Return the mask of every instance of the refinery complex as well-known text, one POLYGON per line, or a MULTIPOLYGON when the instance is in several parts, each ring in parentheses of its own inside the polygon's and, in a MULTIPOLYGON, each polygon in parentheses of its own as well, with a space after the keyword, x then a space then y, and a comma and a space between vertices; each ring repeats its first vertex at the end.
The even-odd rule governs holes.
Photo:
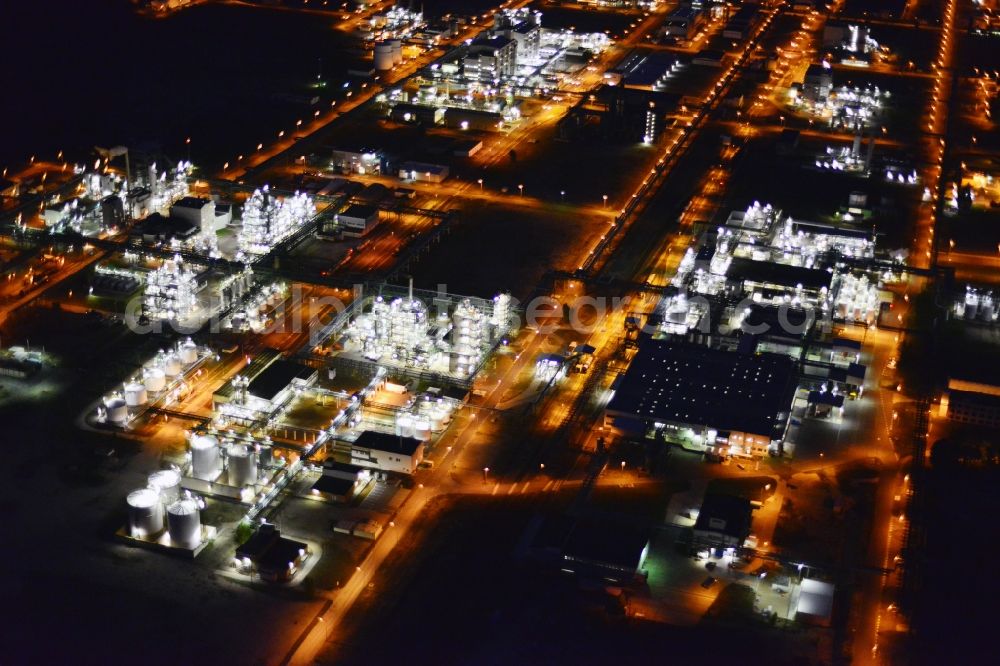
MULTIPOLYGON (((36 117, 17 106, 9 145, 0 147, 0 409, 4 413, 8 486, 0 494, 10 533, 32 555, 11 567, 11 663, 646 663, 667 656, 712 663, 990 664, 983 597, 992 598, 993 580, 955 551, 986 551, 1000 539, 987 514, 1000 504, 993 481, 1000 456, 1000 32, 995 1, 506 0, 504 1, 135 0, 43 18, 31 2, 18 10, 25 34, 44 34, 51 17, 52 41, 37 56, 54 78, 33 76, 35 63, 11 72, 21 106, 38 96, 36 117), (127 69, 110 49, 114 25, 133 54, 158 43, 157 56, 127 69), (985 529, 986 548, 962 547, 957 538, 985 529), (957 592, 952 570, 978 577, 957 592), (99 45, 70 35, 100 34, 99 45)), ((39 48, 23 36, 0 37, 23 50, 39 48)))

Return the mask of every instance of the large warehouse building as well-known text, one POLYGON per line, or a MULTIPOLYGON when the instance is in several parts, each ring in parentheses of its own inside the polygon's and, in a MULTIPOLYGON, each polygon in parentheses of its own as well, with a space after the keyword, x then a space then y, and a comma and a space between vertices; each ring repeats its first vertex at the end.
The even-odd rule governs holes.
POLYGON ((720 350, 688 343, 647 338, 642 341, 638 352, 618 385, 605 413, 605 426, 623 434, 652 434, 690 449, 725 455, 760 457, 770 450, 780 451, 797 385, 794 360, 785 355, 770 353, 743 353, 720 350))

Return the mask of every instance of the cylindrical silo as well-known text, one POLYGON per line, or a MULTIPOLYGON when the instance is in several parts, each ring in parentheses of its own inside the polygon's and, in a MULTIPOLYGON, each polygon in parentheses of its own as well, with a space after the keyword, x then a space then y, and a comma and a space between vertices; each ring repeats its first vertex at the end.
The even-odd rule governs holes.
POLYGON ((106 402, 108 418, 111 422, 118 424, 124 423, 128 417, 128 407, 126 401, 120 397, 115 397, 106 402))
POLYGON ((414 419, 414 437, 423 441, 428 441, 431 436, 431 424, 429 420, 422 417, 414 419))
POLYGON ((178 499, 180 495, 180 477, 179 473, 173 470, 159 470, 149 475, 148 482, 150 488, 157 491, 163 503, 168 504, 178 499))
POLYGON ((160 532, 163 528, 163 506, 156 491, 148 488, 132 491, 127 497, 129 533, 132 537, 143 537, 160 532))
POLYGON ((392 45, 388 42, 383 41, 375 44, 374 49, 374 66, 377 71, 387 71, 392 69, 393 65, 393 58, 392 45))
POLYGON ((402 50, 402 43, 400 39, 393 39, 388 41, 391 47, 392 59, 394 64, 399 64, 403 61, 402 50))
POLYGON ((436 406, 430 411, 431 427, 432 431, 441 431, 444 427, 444 422, 447 415, 447 410, 440 406, 436 406))
POLYGON ((200 544, 201 534, 200 511, 196 500, 188 498, 184 498, 171 503, 166 508, 168 531, 172 544, 184 547, 194 548, 200 544))
POLYGON ((981 318, 985 321, 992 323, 995 319, 995 314, 994 305, 992 300, 983 304, 982 308, 980 310, 979 314, 981 318))
POLYGON ((219 445, 217 438, 211 435, 197 435, 191 439, 192 469, 191 476, 205 480, 214 480, 220 469, 221 459, 219 445))
POLYGON ((124 396, 127 406, 132 407, 140 406, 146 404, 148 398, 146 388, 142 383, 136 382, 131 382, 125 385, 124 392, 124 396))
POLYGON ((413 417, 408 413, 402 413, 397 416, 395 434, 399 436, 409 437, 413 437, 413 417))
POLYGON ((258 463, 261 468, 265 468, 269 466, 273 463, 273 450, 271 446, 263 446, 259 448, 258 459, 258 463))
POLYGON ((164 358, 162 367, 164 374, 169 378, 177 377, 181 372, 181 362, 180 357, 176 354, 170 354, 164 358))
POLYGON ((192 340, 188 339, 179 346, 178 353, 181 362, 185 365, 191 365, 197 360, 198 354, 198 349, 196 344, 192 340))
POLYGON ((161 368, 150 368, 145 372, 144 381, 144 386, 149 393, 156 393, 161 391, 165 388, 166 382, 165 374, 161 368))
POLYGON ((229 478, 229 485, 240 487, 255 484, 257 477, 257 462, 254 449, 246 444, 234 443, 227 447, 229 478))

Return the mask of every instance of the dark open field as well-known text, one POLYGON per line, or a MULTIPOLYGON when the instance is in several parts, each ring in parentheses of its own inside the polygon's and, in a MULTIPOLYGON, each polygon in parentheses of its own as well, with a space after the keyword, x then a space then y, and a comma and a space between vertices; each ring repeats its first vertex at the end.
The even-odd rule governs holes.
POLYGON ((513 557, 517 544, 534 511, 528 498, 505 500, 464 498, 458 503, 443 501, 425 514, 420 528, 405 541, 388 570, 396 573, 376 579, 375 587, 365 593, 344 627, 345 635, 318 663, 348 666, 404 660, 416 664, 555 664, 660 663, 666 654, 674 658, 694 658, 700 663, 723 663, 769 652, 768 643, 776 638, 736 626, 726 627, 726 641, 716 640, 720 628, 707 624, 688 629, 610 615, 598 597, 582 592, 571 578, 547 572, 513 557))
POLYGON ((528 296, 549 269, 575 269, 581 247, 589 247, 607 225, 603 220, 578 214, 574 207, 547 206, 544 210, 528 206, 517 206, 487 202, 469 201, 469 214, 461 214, 458 224, 411 269, 418 287, 432 289, 442 282, 449 291, 487 297, 506 290, 519 297, 528 296))

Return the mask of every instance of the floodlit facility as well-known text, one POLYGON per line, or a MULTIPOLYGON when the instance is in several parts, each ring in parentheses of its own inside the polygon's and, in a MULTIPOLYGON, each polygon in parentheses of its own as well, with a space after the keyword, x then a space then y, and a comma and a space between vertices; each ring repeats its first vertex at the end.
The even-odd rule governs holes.
POLYGON ((339 318, 325 339, 339 349, 338 358, 371 362, 416 373, 429 373, 460 380, 469 380, 510 326, 511 302, 510 295, 502 294, 490 300, 439 294, 425 294, 426 298, 415 298, 412 288, 405 294, 396 296, 391 288, 385 287, 380 294, 356 300, 343 318, 339 318))
POLYGON ((234 557, 234 566, 243 572, 251 575, 255 573, 263 580, 271 582, 288 582, 310 555, 308 544, 281 536, 280 531, 273 524, 263 523, 248 540, 237 548, 234 557))
POLYGON ((143 313, 151 320, 159 320, 185 324, 190 323, 198 317, 200 308, 197 295, 205 286, 204 269, 187 264, 178 254, 172 259, 165 260, 160 267, 150 273, 147 278, 143 301, 143 313))
POLYGON ((201 512, 205 507, 204 500, 180 489, 180 476, 175 470, 161 470, 149 475, 147 487, 132 491, 126 496, 127 516, 127 525, 117 534, 133 543, 178 553, 191 557, 196 556, 216 533, 215 528, 201 524, 201 512))
POLYGON ((825 62, 809 66, 801 83, 791 87, 788 92, 788 103, 791 108, 827 122, 833 128, 841 128, 853 131, 860 128, 869 128, 880 122, 885 112, 886 104, 891 96, 890 92, 873 85, 858 86, 836 85, 829 63, 825 62))
MULTIPOLYGON (((695 246, 687 249, 672 280, 673 289, 665 295, 661 328, 668 333, 682 334, 699 327, 712 303, 731 306, 745 298, 763 306, 777 306, 810 311, 815 319, 829 318, 849 322, 873 322, 886 295, 880 289, 881 275, 856 264, 875 258, 875 243, 871 231, 853 225, 846 213, 841 224, 818 223, 785 217, 779 209, 755 202, 744 211, 733 211, 724 225, 702 234, 695 246)), ((732 311, 727 317, 743 317, 746 311, 732 311)))
POLYGON ((351 464, 367 468, 372 468, 382 471, 412 475, 423 460, 424 450, 424 442, 416 438, 369 430, 365 430, 354 440, 346 443, 350 448, 351 464))
POLYGON ((315 218, 316 208, 312 198, 307 195, 297 192, 292 197, 279 198, 270 194, 268 186, 254 191, 243 207, 242 224, 238 236, 239 251, 237 259, 248 259, 268 253, 273 247, 315 218))
POLYGON ((964 293, 954 299, 951 310, 956 318, 996 325, 1000 311, 997 306, 998 300, 995 289, 966 285, 964 293))
POLYGON ((154 405, 169 405, 188 391, 186 377, 199 366, 206 357, 208 352, 194 343, 190 338, 177 343, 174 347, 160 351, 124 380, 121 386, 101 399, 92 415, 96 423, 112 425, 124 429, 138 416, 154 405))
POLYGON ((283 358, 274 350, 264 350, 241 372, 215 392, 212 399, 220 416, 240 422, 253 422, 259 419, 267 420, 272 419, 290 404, 293 398, 299 393, 310 388, 318 378, 317 369, 283 358))
POLYGON ((322 474, 314 483, 311 489, 311 493, 316 496, 322 497, 330 501, 342 503, 350 501, 355 495, 366 487, 374 479, 370 469, 359 465, 338 462, 332 459, 324 461, 322 474))
POLYGON ((796 365, 789 356, 770 353, 746 354, 675 341, 645 338, 640 343, 639 350, 618 385, 605 411, 605 426, 620 432, 659 437, 693 450, 732 455, 760 457, 781 449, 797 384, 796 365))

